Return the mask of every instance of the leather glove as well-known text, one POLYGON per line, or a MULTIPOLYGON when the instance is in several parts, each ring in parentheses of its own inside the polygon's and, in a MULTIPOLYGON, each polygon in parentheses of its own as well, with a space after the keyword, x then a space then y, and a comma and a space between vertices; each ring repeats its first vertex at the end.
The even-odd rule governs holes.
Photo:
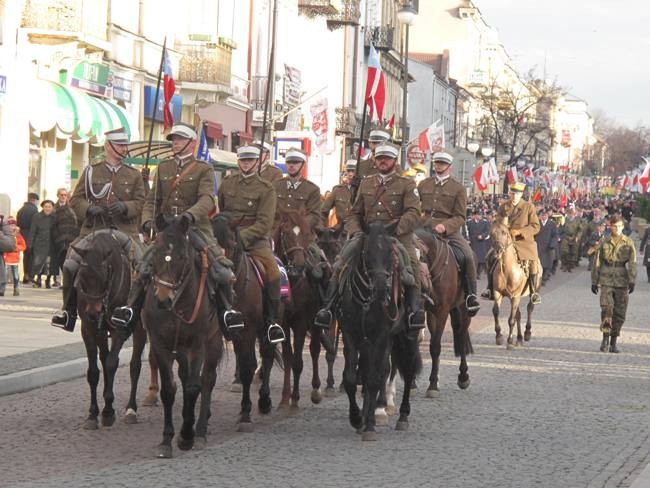
POLYGON ((147 235, 147 236, 151 234, 152 226, 152 221, 150 220, 141 225, 142 230, 143 234, 147 235))
POLYGON ((93 217, 97 217, 101 215, 105 215, 106 211, 106 208, 102 206, 98 205, 92 205, 88 208, 87 213, 87 215, 93 217))
POLYGON ((628 286, 628 293, 631 294, 634 292, 635 288, 635 283, 630 283, 628 286))
POLYGON ((591 285, 591 290, 593 294, 598 295, 599 290, 599 286, 594 284, 595 285, 591 285))
POLYGON ((183 223, 183 221, 187 221, 188 226, 195 222, 193 215, 191 213, 187 212, 183 212, 180 216, 180 222, 183 223))
POLYGON ((126 215, 127 211, 127 207, 126 203, 122 201, 118 201, 113 203, 109 205, 108 209, 110 217, 114 217, 122 215, 126 215))

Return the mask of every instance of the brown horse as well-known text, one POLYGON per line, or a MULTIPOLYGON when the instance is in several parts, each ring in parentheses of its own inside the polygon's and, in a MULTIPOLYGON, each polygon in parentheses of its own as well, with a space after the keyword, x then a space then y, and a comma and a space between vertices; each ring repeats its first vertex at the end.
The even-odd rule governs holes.
POLYGON ((233 306, 242 312, 244 320, 244 329, 232 338, 236 357, 238 376, 236 380, 241 382, 242 401, 238 427, 239 432, 252 432, 253 428, 251 417, 252 404, 250 391, 257 366, 255 346, 258 340, 262 362, 261 374, 262 380, 259 392, 258 407, 261 414, 269 414, 272 407, 270 392, 270 375, 274 359, 275 345, 266 340, 267 325, 263 290, 258 280, 249 256, 245 251, 241 242, 231 228, 230 216, 222 212, 215 217, 212 222, 213 232, 219 243, 223 248, 228 258, 232 260, 235 266, 235 302, 233 306))
POLYGON ((416 234, 421 242, 421 246, 427 265, 432 287, 431 294, 433 305, 427 303, 427 323, 430 334, 430 352, 432 360, 432 367, 426 397, 431 398, 437 397, 439 390, 438 386, 441 345, 441 340, 448 316, 450 317, 453 334, 455 356, 461 358, 457 383, 462 390, 468 388, 470 384, 466 355, 473 353, 469 332, 471 318, 468 313, 465 303, 465 295, 461 275, 453 252, 449 244, 437 235, 425 229, 417 229, 416 234))
POLYGON ((164 409, 164 422, 163 439, 157 452, 157 457, 168 458, 172 456, 171 441, 174 435, 172 411, 176 390, 173 380, 173 362, 178 362, 178 373, 183 387, 183 423, 177 445, 182 450, 205 448, 212 390, 216 381, 216 371, 223 353, 223 343, 218 311, 210 304, 207 286, 208 262, 207 251, 197 252, 189 242, 187 220, 166 219, 160 214, 156 222, 159 232, 153 245, 152 258, 153 284, 147 289, 142 316, 160 372, 161 390, 160 394, 164 409), (200 393, 201 397, 199 416, 195 426, 195 406, 200 393))
MULTIPOLYGON (((90 387, 91 399, 89 415, 84 424, 85 429, 97 429, 99 411, 96 392, 100 374, 97 363, 98 350, 104 377, 104 398, 105 404, 101 418, 103 426, 112 426, 115 420, 113 384, 119 363, 119 352, 131 333, 131 328, 113 326, 109 318, 115 307, 125 304, 131 284, 131 266, 118 241, 107 231, 98 231, 90 237, 93 244, 86 249, 73 248, 82 258, 76 280, 75 286, 78 298, 78 309, 81 320, 81 331, 88 358, 87 379, 90 387), (110 349, 108 343, 109 334, 111 339, 110 349)), ((135 398, 141 366, 140 356, 145 342, 145 335, 139 320, 135 325, 133 352, 130 365, 131 377, 131 393, 125 418, 126 423, 135 423, 137 406, 135 398)))
MULTIPOLYGON (((521 313, 519 309, 521 298, 530 294, 528 283, 528 271, 519 262, 513 240, 507 225, 507 221, 495 222, 492 226, 490 236, 492 257, 495 261, 490 271, 492 276, 494 304, 492 309, 495 323, 496 345, 503 345, 503 339, 499 322, 499 315, 502 298, 506 297, 510 299, 511 311, 508 319, 509 333, 507 340, 507 348, 512 349, 515 345, 513 338, 514 325, 517 325, 517 340, 516 345, 523 345, 523 341, 529 341, 531 336, 531 322, 534 305, 530 299, 527 308, 527 318, 525 332, 523 337, 521 331, 521 313)), ((541 273, 535 286, 539 287, 541 273)))
POLYGON ((300 396, 300 378, 303 368, 303 350, 307 332, 311 335, 309 348, 312 361, 312 386, 311 401, 316 404, 322 402, 321 384, 318 363, 321 348, 322 328, 313 326, 314 316, 322 303, 319 280, 313 276, 312 270, 319 269, 321 273, 327 273, 309 252, 309 247, 315 237, 310 228, 307 217, 302 211, 283 211, 280 215, 279 222, 274 233, 275 250, 279 258, 286 264, 292 292, 291 300, 286 304, 282 324, 288 338, 293 334, 293 348, 290 340, 283 342, 284 381, 280 406, 285 408, 291 401, 291 407, 297 408, 300 396), (293 371, 293 389, 291 385, 291 375, 293 371))

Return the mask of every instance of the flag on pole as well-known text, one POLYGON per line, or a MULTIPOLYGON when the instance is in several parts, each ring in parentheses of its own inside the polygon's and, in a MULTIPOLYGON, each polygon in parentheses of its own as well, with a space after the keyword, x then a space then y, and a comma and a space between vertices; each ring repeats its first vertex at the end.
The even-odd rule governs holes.
POLYGON ((488 188, 487 173, 486 163, 483 164, 476 167, 473 177, 477 187, 480 191, 484 191, 488 188))
POLYGON ((205 132, 205 126, 201 121, 199 128, 199 142, 197 146, 196 159, 201 161, 210 162, 211 159, 206 135, 205 132))
POLYGON ((175 91, 175 83, 170 59, 166 48, 164 47, 163 57, 164 55, 163 67, 163 124, 165 130, 173 125, 174 121, 171 105, 171 101, 175 91))
POLYGON ((510 165, 506 171, 506 180, 509 185, 518 181, 518 177, 516 165, 510 165))
POLYGON ((367 76, 365 100, 368 105, 370 120, 372 120, 375 113, 379 121, 383 120, 383 110, 385 99, 384 75, 381 66, 379 56, 373 45, 371 43, 368 61, 368 71, 367 76))
POLYGON ((425 153, 431 152, 432 153, 443 151, 445 146, 444 125, 439 119, 421 132, 418 137, 418 144, 421 150, 425 153))
POLYGON ((395 124, 395 116, 394 113, 387 123, 385 127, 385 129, 390 130, 394 128, 395 124))
POLYGON ((642 188, 642 192, 645 193, 647 190, 649 184, 650 186, 650 159, 643 157, 643 159, 646 164, 640 176, 639 177, 638 181, 642 188))

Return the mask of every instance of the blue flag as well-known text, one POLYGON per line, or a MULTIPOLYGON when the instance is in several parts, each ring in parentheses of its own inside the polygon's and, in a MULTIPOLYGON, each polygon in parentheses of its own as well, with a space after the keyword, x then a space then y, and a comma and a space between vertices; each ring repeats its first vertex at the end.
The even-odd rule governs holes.
POLYGON ((202 125, 200 133, 198 149, 197 150, 196 159, 208 162, 211 162, 211 157, 209 151, 206 135, 205 134, 204 125, 202 125))

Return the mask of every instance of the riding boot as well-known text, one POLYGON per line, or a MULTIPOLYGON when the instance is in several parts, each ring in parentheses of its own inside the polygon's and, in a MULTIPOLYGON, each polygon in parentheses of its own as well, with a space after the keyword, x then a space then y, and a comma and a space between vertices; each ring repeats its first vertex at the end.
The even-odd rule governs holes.
POLYGON ((410 312, 408 316, 408 322, 409 330, 418 330, 424 328, 426 320, 425 313, 422 307, 421 293, 417 286, 413 285, 405 286, 405 296, 408 308, 410 312))
POLYGON ((529 287, 531 295, 530 295, 532 303, 535 305, 537 305, 541 304, 541 297, 537 291, 535 284, 536 284, 537 280, 537 274, 530 274, 529 277, 529 287))
POLYGON ((488 269, 487 276, 487 288, 481 293, 481 297, 488 300, 493 300, 493 286, 492 271, 488 269))
POLYGON ((480 309, 480 304, 477 299, 476 281, 469 278, 466 274, 464 277, 464 285, 466 297, 466 301, 465 301, 469 316, 472 317, 476 315, 480 309))
POLYGON ((338 279, 336 274, 333 274, 328 284, 326 292, 323 306, 316 314, 314 321, 314 325, 321 328, 328 329, 331 327, 333 320, 333 315, 332 311, 336 303, 338 296, 338 279))
POLYGON ((278 324, 279 310, 281 300, 280 283, 279 279, 270 282, 265 286, 268 303, 268 310, 267 319, 269 324, 267 331, 267 340, 272 344, 280 343, 286 340, 286 337, 283 328, 278 324))
POLYGON ((600 351, 602 352, 606 352, 608 348, 610 340, 610 335, 606 333, 603 333, 603 337, 602 340, 600 347, 600 351))
POLYGON ((610 341, 609 352, 612 353, 619 353, 620 351, 617 347, 617 340, 618 336, 611 336, 610 341))
POLYGON ((77 316, 77 294, 76 289, 72 286, 73 278, 67 283, 65 283, 62 289, 63 293, 64 303, 63 309, 54 313, 51 319, 51 325, 62 329, 68 332, 74 332, 77 316))

